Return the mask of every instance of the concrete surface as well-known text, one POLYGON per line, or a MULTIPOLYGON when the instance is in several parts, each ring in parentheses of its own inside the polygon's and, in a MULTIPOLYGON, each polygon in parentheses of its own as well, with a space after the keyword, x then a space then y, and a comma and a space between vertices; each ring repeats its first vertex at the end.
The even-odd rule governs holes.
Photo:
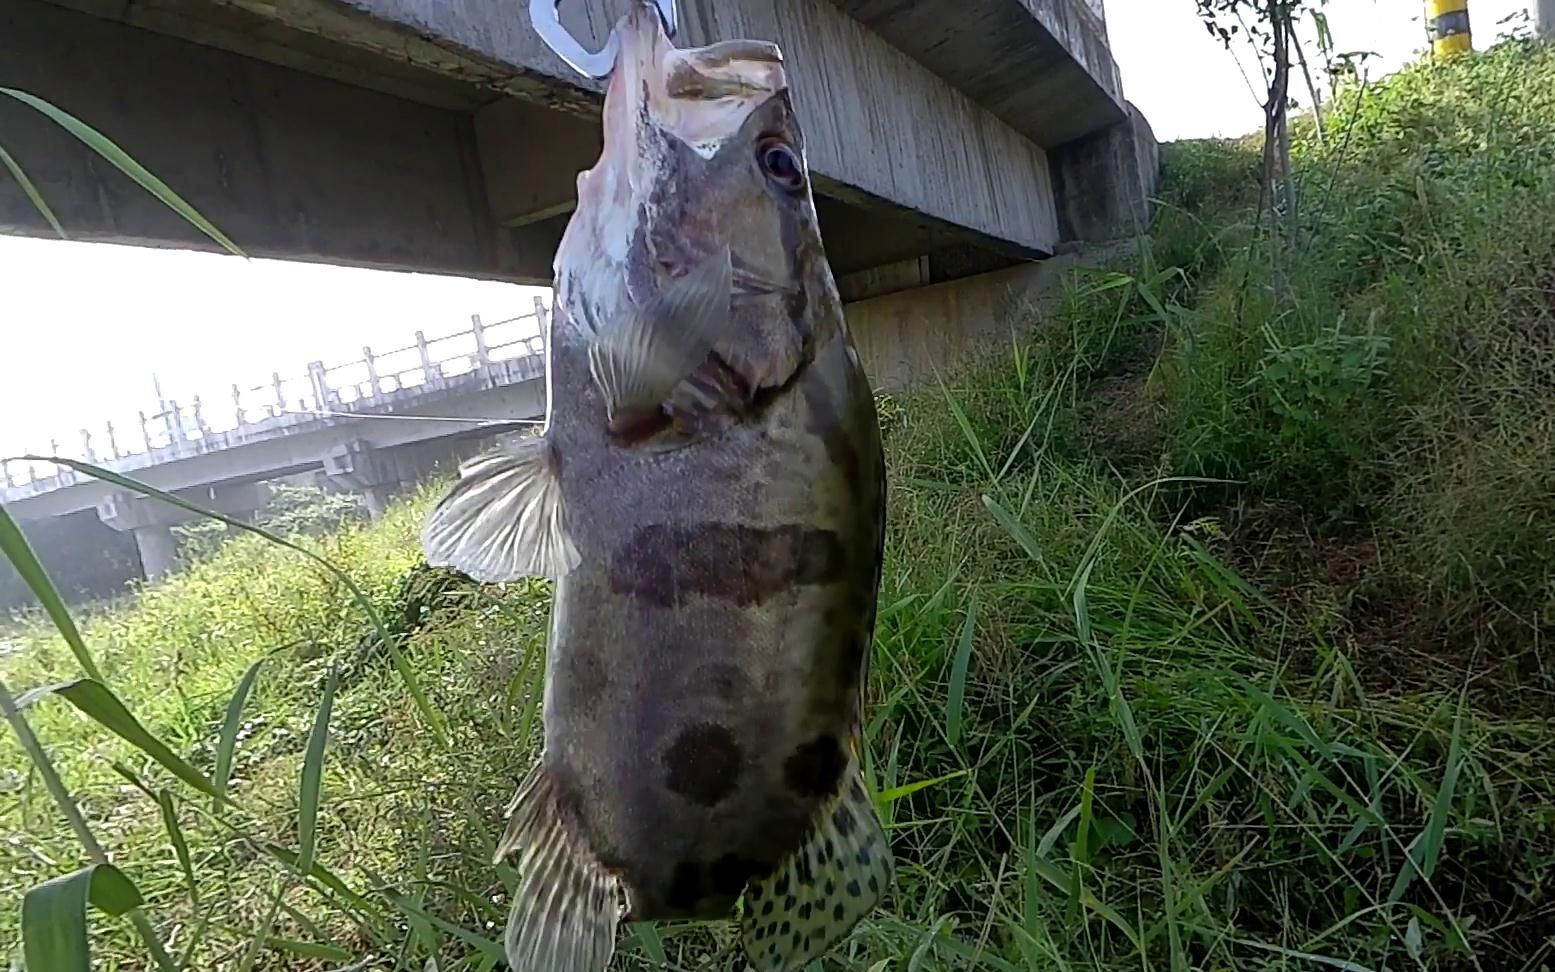
POLYGON ((877 390, 896 393, 936 380, 934 376, 952 371, 959 361, 995 343, 1008 348, 1013 337, 1032 325, 1036 318, 1058 306, 1067 272, 1079 267, 1104 266, 1123 251, 1121 246, 1083 248, 1048 260, 910 289, 847 304, 847 319, 870 380, 877 390))
MULTIPOLYGON (((0 12, 0 54, 8 83, 39 94, 97 126, 158 173, 252 254, 543 283, 568 210, 574 173, 593 161, 599 85, 574 76, 533 36, 524 5, 501 0, 136 0, 7 0, 0 12)), ((733 36, 775 37, 794 65, 794 96, 805 123, 818 192, 828 203, 827 243, 839 265, 868 270, 878 222, 898 236, 932 236, 935 248, 972 247, 1010 259, 1042 257, 1061 241, 1047 143, 1121 118, 1114 70, 1087 0, 1004 0, 1005 16, 1024 14, 1029 38, 1046 37, 1041 57, 1023 65, 1018 44, 1004 55, 997 84, 953 83, 830 0, 684 2, 683 45, 733 36), (1022 116, 1025 111, 1062 114, 1062 125, 1022 116)), ((213 249, 214 245, 60 130, 20 105, 0 105, 7 142, 77 238, 213 249)), ((0 181, 0 233, 44 234, 50 231, 13 183, 0 181)), ((564 5, 565 20, 584 38, 600 38, 624 0, 575 0, 564 5)), ((942 27, 960 23, 961 3, 921 0, 914 9, 935 12, 942 27)))
POLYGON ((1126 121, 1079 139, 1052 152, 1053 171, 1061 206, 1059 213, 1061 233, 1066 242, 1098 243, 1141 235, 1148 226, 1153 212, 1152 199, 1159 183, 1159 145, 1145 117, 1130 102, 1126 121))
POLYGON ((1098 0, 1092 0, 1095 9, 1074 0, 961 0, 951 16, 945 4, 906 0, 832 0, 835 4, 983 106, 1039 146, 1052 148, 1126 119, 1120 74, 1108 47, 1098 0))
MULTIPOLYGON (((470 116, 280 67, 32 0, 6 0, 0 7, 0 64, 4 64, 4 83, 44 97, 104 132, 167 182, 252 255, 545 282, 560 227, 503 228, 490 218, 470 116)), ((8 149, 38 185, 72 238, 215 249, 215 245, 67 133, 30 109, 4 98, 0 118, 8 149)), ((0 180, 0 233, 45 235, 51 233, 11 179, 0 180)))

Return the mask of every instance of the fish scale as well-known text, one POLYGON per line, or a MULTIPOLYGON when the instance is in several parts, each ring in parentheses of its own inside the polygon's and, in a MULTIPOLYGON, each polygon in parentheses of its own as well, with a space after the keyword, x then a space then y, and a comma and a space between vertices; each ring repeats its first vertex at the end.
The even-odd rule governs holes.
POLYGON ((548 411, 545 432, 473 460, 430 514, 422 534, 428 560, 491 582, 537 575, 555 580, 543 703, 544 751, 512 804, 498 853, 520 871, 504 938, 515 972, 604 972, 622 920, 738 920, 745 955, 760 972, 791 972, 831 949, 882 900, 893 878, 892 854, 860 772, 861 725, 885 530, 885 471, 875 407, 823 249, 780 52, 771 44, 743 40, 687 50, 672 47, 652 9, 640 6, 616 25, 619 55, 605 95, 604 148, 595 167, 579 175, 579 200, 556 257, 556 298, 548 338, 548 411))

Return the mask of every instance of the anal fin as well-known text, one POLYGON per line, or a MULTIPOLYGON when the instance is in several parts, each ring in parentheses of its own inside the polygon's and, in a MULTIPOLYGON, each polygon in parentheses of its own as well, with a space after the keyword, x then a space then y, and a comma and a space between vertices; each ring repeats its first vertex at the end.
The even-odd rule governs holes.
POLYGON ((608 421, 613 432, 642 422, 644 414, 656 413, 680 383, 704 362, 712 349, 714 337, 729 319, 732 294, 732 269, 730 249, 725 245, 688 273, 668 283, 655 299, 618 319, 596 336, 588 351, 590 372, 605 401, 608 421))
POLYGON ((741 924, 742 941, 747 957, 757 972, 794 972, 827 952, 851 932, 854 926, 881 901, 892 881, 894 866, 889 846, 874 807, 865 790, 857 764, 852 762, 837 797, 823 806, 809 840, 775 872, 748 887, 741 924))
POLYGON ((484 583, 508 581, 532 575, 557 579, 578 565, 580 557, 568 534, 553 447, 547 435, 522 439, 515 445, 481 455, 461 465, 460 478, 431 511, 422 529, 422 544, 427 561, 434 566, 451 566, 484 583))
POLYGON ((519 878, 510 909, 504 936, 504 949, 511 972, 605 972, 613 954, 622 910, 618 879, 601 866, 587 846, 574 835, 558 811, 553 782, 542 765, 533 770, 510 806, 508 825, 495 853, 497 861, 515 855, 519 878))

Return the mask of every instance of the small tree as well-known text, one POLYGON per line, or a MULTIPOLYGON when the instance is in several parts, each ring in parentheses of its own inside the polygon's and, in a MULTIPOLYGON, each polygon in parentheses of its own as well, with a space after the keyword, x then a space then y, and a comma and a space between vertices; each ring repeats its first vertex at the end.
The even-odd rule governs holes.
POLYGON ((1322 9, 1328 0, 1196 0, 1197 10, 1208 31, 1231 50, 1235 41, 1244 40, 1253 47, 1260 67, 1264 116, 1263 183, 1259 214, 1267 207, 1274 216, 1276 283, 1279 287, 1280 239, 1293 244, 1299 232, 1298 192, 1292 174, 1289 125, 1290 81, 1293 54, 1302 71, 1311 98, 1320 140, 1322 137, 1321 99, 1296 32, 1303 14, 1310 15, 1317 34, 1318 44, 1332 72, 1332 41, 1322 9))

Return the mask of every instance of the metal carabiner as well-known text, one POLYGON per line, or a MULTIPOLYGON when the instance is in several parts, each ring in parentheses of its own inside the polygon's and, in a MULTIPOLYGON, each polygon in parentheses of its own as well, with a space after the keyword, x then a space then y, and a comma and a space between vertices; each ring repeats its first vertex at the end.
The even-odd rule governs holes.
MULTIPOLYGON (((535 30, 548 47, 577 72, 589 78, 598 80, 609 76, 619 53, 620 43, 613 27, 604 48, 597 52, 589 52, 562 25, 559 18, 559 6, 563 0, 530 0, 530 17, 535 30)), ((677 31, 678 19, 675 0, 633 0, 652 6, 659 15, 667 35, 673 38, 677 31)))

